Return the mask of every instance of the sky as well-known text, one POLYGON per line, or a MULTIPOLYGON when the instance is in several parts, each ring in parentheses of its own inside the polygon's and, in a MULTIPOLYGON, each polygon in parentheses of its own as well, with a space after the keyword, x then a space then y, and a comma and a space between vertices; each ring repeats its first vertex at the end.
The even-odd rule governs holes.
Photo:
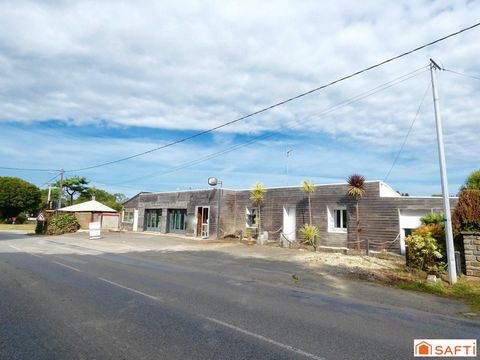
MULTIPOLYGON (((333 3, 314 1, 46 1, 1 1, 0 7, 0 167, 47 169, 66 169, 66 176, 85 176, 92 186, 132 196, 141 191, 166 191, 207 188, 207 178, 216 176, 227 189, 249 189, 258 181, 269 187, 299 184, 305 178, 318 184, 343 182, 351 173, 363 174, 367 180, 384 180, 398 191, 412 195, 441 194, 434 112, 428 67, 430 57, 447 70, 436 72, 443 126, 450 193, 455 194, 470 172, 480 168, 478 149, 480 129, 480 27, 263 113, 181 143, 125 161, 88 170, 81 169, 123 158, 183 139, 323 85, 480 21, 480 2, 468 1, 337 1, 333 3)), ((0 169, 0 176, 17 176, 45 188, 58 171, 25 171, 0 169)))

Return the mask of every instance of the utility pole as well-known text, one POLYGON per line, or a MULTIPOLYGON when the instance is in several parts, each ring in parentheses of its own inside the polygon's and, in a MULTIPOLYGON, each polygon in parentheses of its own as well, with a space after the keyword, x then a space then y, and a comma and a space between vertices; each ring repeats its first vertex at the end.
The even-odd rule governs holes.
POLYGON ((453 234, 451 220, 451 212, 450 208, 448 184, 443 135, 442 123, 439 106, 439 101, 436 83, 435 70, 441 70, 441 68, 434 60, 430 59, 430 67, 432 86, 433 99, 435 116, 439 159, 441 180, 444 212, 444 220, 446 240, 447 251, 448 273, 449 283, 452 284, 456 283, 457 279, 453 238, 453 234))
POLYGON ((59 186, 58 203, 57 210, 61 208, 61 201, 63 193, 63 189, 64 175, 64 169, 61 169, 60 172, 61 177, 60 179, 59 186))

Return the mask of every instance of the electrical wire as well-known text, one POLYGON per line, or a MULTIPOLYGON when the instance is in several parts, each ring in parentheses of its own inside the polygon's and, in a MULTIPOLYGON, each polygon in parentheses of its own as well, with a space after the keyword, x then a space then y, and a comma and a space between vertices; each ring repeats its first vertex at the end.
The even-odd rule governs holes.
POLYGON ((6 170, 25 171, 30 171, 35 172, 33 171, 43 172, 47 172, 60 171, 57 169, 49 169, 31 168, 26 168, 8 167, 0 167, 0 169, 6 170))
POLYGON ((465 77, 471 78, 473 79, 480 80, 480 76, 476 76, 467 74, 452 70, 448 69, 442 68, 442 70, 448 72, 465 77))
POLYGON ((48 180, 41 185, 40 184, 40 188, 48 184, 55 179, 61 175, 59 172, 58 174, 57 174, 52 178, 48 180))
MULTIPOLYGON (((306 123, 310 121, 312 117, 321 118, 341 108, 360 101, 408 80, 422 74, 427 71, 428 67, 427 65, 377 86, 367 91, 361 93, 351 98, 345 100, 328 108, 317 114, 314 114, 307 117, 298 122, 297 125, 306 123)), ((155 172, 143 176, 130 179, 117 183, 103 185, 117 186, 121 186, 121 184, 143 180, 147 178, 166 175, 198 164, 234 151, 242 147, 250 145, 257 142, 271 137, 278 134, 262 134, 264 135, 257 136, 246 142, 241 143, 220 151, 213 153, 201 158, 187 162, 177 167, 161 173, 155 172)))
POLYGON ((420 111, 425 99, 429 89, 430 89, 430 83, 429 83, 424 93, 420 103, 418 107, 414 117, 412 121, 401 146, 395 157, 393 162, 389 170, 383 180, 385 183, 389 177, 399 158, 405 146, 409 136, 418 117, 420 111))
MULTIPOLYGON (((377 63, 345 76, 292 97, 256 111, 219 125, 214 127, 194 134, 157 147, 146 151, 122 158, 82 168, 65 170, 65 172, 70 172, 83 171, 110 165, 128 160, 154 152, 192 139, 214 131, 254 116, 283 105, 321 90, 354 77, 371 70, 391 62, 433 45, 462 33, 480 26, 480 21, 470 26, 466 27, 430 42, 377 63)), ((52 171, 52 169, 32 169, 5 167, 0 167, 0 169, 23 171, 52 171)))
POLYGON ((198 137, 212 132, 222 128, 257 115, 286 104, 293 101, 324 89, 333 85, 344 81, 381 66, 406 56, 430 46, 467 31, 480 26, 480 22, 432 41, 400 54, 382 61, 330 82, 271 105, 261 109, 211 128, 160 146, 155 148, 122 158, 82 168, 66 170, 68 172, 83 171, 110 165, 128 160, 170 147, 198 137))

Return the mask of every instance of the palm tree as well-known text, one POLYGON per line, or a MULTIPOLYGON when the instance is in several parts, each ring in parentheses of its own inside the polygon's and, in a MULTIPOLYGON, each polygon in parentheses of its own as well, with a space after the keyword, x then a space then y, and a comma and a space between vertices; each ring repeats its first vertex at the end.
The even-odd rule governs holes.
POLYGON ((303 180, 301 187, 301 191, 307 193, 308 198, 309 216, 309 223, 311 226, 312 222, 312 218, 311 203, 311 195, 315 190, 315 186, 312 181, 308 180, 303 180))
POLYGON ((258 210, 258 233, 260 236, 261 232, 261 213, 260 209, 261 207, 261 203, 264 201, 266 190, 263 185, 259 182, 257 182, 254 187, 250 192, 250 200, 251 200, 253 204, 255 204, 258 210))
POLYGON ((349 186, 347 193, 347 195, 355 199, 356 201, 356 237, 357 249, 360 249, 360 231, 361 231, 360 227, 359 204, 359 200, 364 196, 365 192, 365 177, 357 174, 353 174, 347 178, 347 182, 349 186))

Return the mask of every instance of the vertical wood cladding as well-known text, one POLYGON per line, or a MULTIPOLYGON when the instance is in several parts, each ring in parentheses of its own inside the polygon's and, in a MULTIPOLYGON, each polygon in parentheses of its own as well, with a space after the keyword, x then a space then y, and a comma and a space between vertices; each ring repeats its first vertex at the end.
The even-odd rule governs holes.
MULTIPOLYGON (((364 249, 364 241, 368 238, 372 249, 381 249, 386 247, 397 238, 400 231, 399 224, 399 210, 442 210, 442 198, 423 197, 380 197, 380 181, 366 182, 366 193, 359 203, 360 214, 361 242, 360 247, 364 249)), ((355 200, 346 195, 348 188, 348 184, 318 185, 311 198, 313 224, 320 229, 319 243, 324 246, 356 248, 355 200), (340 207, 347 209, 347 232, 343 233, 329 231, 328 220, 328 208, 340 207)), ((124 208, 139 208, 139 231, 143 231, 145 209, 162 208, 165 217, 168 209, 187 209, 187 235, 193 235, 195 230, 195 206, 210 206, 210 238, 214 238, 216 233, 217 203, 218 190, 214 189, 208 190, 186 191, 167 193, 143 193, 125 203, 124 208)), ((283 222, 283 206, 296 206, 296 230, 308 221, 308 196, 297 187, 268 188, 261 209, 262 230, 269 231, 269 240, 279 240, 283 222)), ((223 236, 246 230, 245 211, 247 207, 252 207, 249 190, 223 190, 221 205, 221 235, 223 236)), ((389 251, 400 251, 399 239, 390 246, 389 251)), ((162 232, 166 232, 166 225, 162 225, 162 232)), ((456 199, 452 199, 452 205, 456 204, 456 199)))

